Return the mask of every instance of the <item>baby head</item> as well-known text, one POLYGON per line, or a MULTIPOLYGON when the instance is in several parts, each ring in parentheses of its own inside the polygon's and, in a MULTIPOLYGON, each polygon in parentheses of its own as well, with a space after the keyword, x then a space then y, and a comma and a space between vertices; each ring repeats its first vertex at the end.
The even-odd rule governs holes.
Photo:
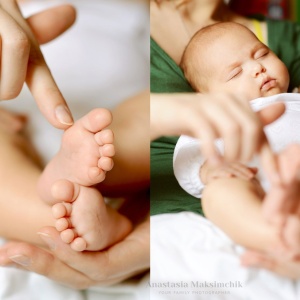
POLYGON ((231 92, 250 100, 261 97, 269 96, 280 93, 287 92, 289 81, 289 75, 285 65, 267 46, 260 42, 257 38, 249 29, 242 25, 231 22, 222 22, 205 27, 197 32, 190 41, 186 48, 180 65, 187 79, 195 90, 202 93, 217 92, 231 92))

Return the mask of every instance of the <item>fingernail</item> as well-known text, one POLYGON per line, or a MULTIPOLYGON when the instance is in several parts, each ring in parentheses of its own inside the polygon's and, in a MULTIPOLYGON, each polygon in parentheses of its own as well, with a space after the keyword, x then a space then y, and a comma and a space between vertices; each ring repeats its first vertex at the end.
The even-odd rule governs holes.
POLYGON ((31 264, 31 260, 27 256, 21 255, 13 255, 15 256, 11 256, 8 258, 19 265, 26 267, 30 266, 31 264))
POLYGON ((64 124, 65 125, 72 125, 74 123, 73 120, 73 119, 69 110, 65 105, 60 105, 55 108, 55 114, 60 123, 64 124))
POLYGON ((53 251, 54 250, 56 249, 56 245, 53 240, 50 236, 50 235, 44 233, 38 232, 37 234, 39 235, 44 242, 48 245, 49 249, 53 251))

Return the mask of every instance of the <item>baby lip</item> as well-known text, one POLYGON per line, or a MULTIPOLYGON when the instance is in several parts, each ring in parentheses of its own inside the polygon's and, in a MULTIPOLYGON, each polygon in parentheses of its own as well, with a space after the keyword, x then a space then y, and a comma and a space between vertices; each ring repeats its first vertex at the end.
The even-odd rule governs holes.
MULTIPOLYGON (((272 82, 272 81, 275 79, 268 77, 264 79, 263 80, 261 84, 260 89, 264 89, 262 88, 266 87, 267 84, 272 82)), ((272 83, 271 85, 273 85, 272 83)))
POLYGON ((266 83, 271 79, 268 77, 264 78, 262 79, 264 80, 262 80, 260 88, 262 88, 263 87, 265 83, 266 83))

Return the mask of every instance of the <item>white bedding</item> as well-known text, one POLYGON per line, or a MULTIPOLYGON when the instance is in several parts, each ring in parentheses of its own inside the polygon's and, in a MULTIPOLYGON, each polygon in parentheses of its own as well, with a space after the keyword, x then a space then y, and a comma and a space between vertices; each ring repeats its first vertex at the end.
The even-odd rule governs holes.
POLYGON ((202 300, 300 300, 300 281, 294 281, 275 275, 271 272, 260 269, 242 267, 239 262, 239 254, 244 250, 232 242, 225 234, 206 219, 189 211, 175 214, 164 214, 151 217, 151 270, 150 291, 151 299, 160 300, 186 300, 192 300, 197 299, 202 300), (225 288, 214 288, 223 284, 225 288))
MULTIPOLYGON (((149 86, 149 14, 148 7, 139 1, 129 0, 75 0, 71 1, 63 1, 73 3, 77 8, 78 18, 75 26, 58 39, 42 47, 47 62, 76 119, 85 114, 95 107, 104 107, 111 108, 121 101, 149 86)), ((58 284, 38 275, 11 268, 0 268, 0 300, 82 300, 111 299, 134 300, 147 299, 149 293, 148 288, 148 274, 141 281, 131 281, 109 288, 96 288, 83 292, 76 291, 58 284)), ((28 91, 26 86, 17 100, 2 102, 0 106, 24 113, 29 114, 29 130, 36 146, 46 163, 54 155, 60 144, 61 131, 52 128, 41 115, 28 91)), ((46 7, 62 2, 54 0, 45 1, 35 0, 24 4, 23 11, 25 15, 29 15, 46 7)))

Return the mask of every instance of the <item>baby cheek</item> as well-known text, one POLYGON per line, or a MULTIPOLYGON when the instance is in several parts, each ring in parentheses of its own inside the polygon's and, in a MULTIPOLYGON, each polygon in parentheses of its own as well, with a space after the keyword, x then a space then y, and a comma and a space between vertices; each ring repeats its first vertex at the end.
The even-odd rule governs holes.
POLYGON ((289 84, 290 79, 288 71, 286 67, 284 65, 284 69, 282 71, 282 75, 283 73, 282 77, 283 83, 282 81, 283 88, 283 92, 287 92, 289 84))
POLYGON ((281 92, 285 92, 288 90, 289 82, 289 75, 288 70, 284 63, 280 61, 279 61, 277 65, 277 74, 273 77, 277 78, 277 80, 280 86, 281 92))
POLYGON ((235 87, 232 88, 232 92, 234 92, 237 96, 242 98, 248 101, 261 97, 260 89, 256 82, 252 80, 246 80, 238 82, 235 83, 235 87))

